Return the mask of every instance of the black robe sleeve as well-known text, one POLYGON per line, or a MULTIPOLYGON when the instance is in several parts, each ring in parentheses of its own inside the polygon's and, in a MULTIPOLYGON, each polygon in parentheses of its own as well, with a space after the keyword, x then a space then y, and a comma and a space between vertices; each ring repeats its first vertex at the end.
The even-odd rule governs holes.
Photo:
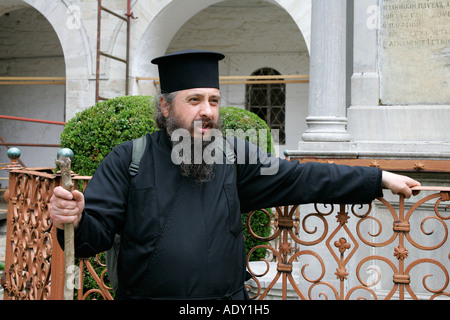
MULTIPOLYGON (((377 197, 382 196, 381 183, 381 170, 369 167, 354 167, 312 163, 302 164, 270 157, 251 144, 238 140, 244 143, 244 151, 235 148, 237 155, 237 180, 238 194, 242 212, 282 205, 309 203, 368 203, 377 197)), ((116 147, 104 160, 97 170, 87 187, 85 194, 85 209, 81 220, 75 232, 75 253, 77 257, 88 257, 109 249, 112 244, 116 233, 120 233, 125 223, 130 184, 129 167, 131 161, 132 141, 116 147)), ((63 231, 58 229, 58 242, 64 247, 63 231)))
POLYGON ((239 161, 240 152, 239 147, 235 149, 237 155, 238 189, 242 212, 277 206, 311 203, 341 204, 360 204, 369 203, 377 197, 382 196, 381 179, 382 173, 380 169, 372 167, 349 166, 330 164, 311 163, 301 164, 297 161, 289 161, 273 157, 259 150, 256 146, 246 143, 245 161, 239 161))
MULTIPOLYGON (((130 179, 128 167, 131 161, 131 156, 132 142, 126 142, 113 149, 102 162, 89 183, 85 191, 85 208, 82 217, 75 231, 75 255, 78 257, 88 257, 93 256, 98 253, 109 249, 112 245, 116 233, 120 233, 122 227, 125 219, 125 213, 127 208, 130 179)), ((64 246, 63 230, 58 230, 58 241, 63 249, 64 246)))

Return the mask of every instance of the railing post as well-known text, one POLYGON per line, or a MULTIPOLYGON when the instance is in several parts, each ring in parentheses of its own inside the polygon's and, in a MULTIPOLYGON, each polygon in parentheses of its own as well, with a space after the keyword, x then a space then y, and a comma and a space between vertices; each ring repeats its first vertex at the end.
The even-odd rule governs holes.
MULTIPOLYGON (((4 197, 8 204, 7 209, 7 217, 6 221, 7 225, 6 239, 5 258, 5 269, 2 275, 1 280, 1 284, 4 288, 8 285, 6 279, 10 271, 6 262, 11 261, 12 257, 12 249, 10 243, 12 239, 12 228, 7 226, 12 225, 12 219, 13 209, 17 202, 17 195, 14 190, 16 190, 15 186, 17 185, 17 176, 9 174, 8 190, 5 192, 4 197)), ((14 147, 8 149, 7 153, 8 157, 11 161, 7 166, 3 169, 9 172, 12 170, 17 169, 22 167, 20 159, 19 160, 21 153, 20 149, 14 147)), ((6 289, 4 292, 4 299, 6 299, 7 295, 6 289)))
MULTIPOLYGON (((17 195, 16 195, 11 191, 14 190, 13 186, 17 184, 16 177, 12 177, 10 174, 9 183, 9 188, 5 195, 5 199, 8 203, 7 214, 7 227, 6 237, 5 260, 5 268, 4 273, 2 276, 1 285, 6 289, 10 286, 6 280, 10 271, 8 261, 11 261, 12 256, 11 254, 12 250, 11 246, 12 236, 12 230, 11 226, 13 205, 14 205, 17 199, 17 195)), ((8 295, 6 290, 5 289, 3 299, 6 300, 8 295)))

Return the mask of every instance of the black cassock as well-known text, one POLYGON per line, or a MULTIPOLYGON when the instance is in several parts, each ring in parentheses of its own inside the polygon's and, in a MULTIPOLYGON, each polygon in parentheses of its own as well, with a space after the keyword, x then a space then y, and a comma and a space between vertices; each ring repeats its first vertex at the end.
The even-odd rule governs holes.
MULTIPOLYGON (((244 299, 246 295, 244 287, 246 263, 244 242, 241 223, 241 212, 281 205, 308 203, 370 203, 374 198, 382 196, 381 181, 381 169, 366 167, 353 167, 313 163, 301 164, 277 159, 278 169, 275 175, 261 174, 261 170, 268 167, 264 154, 259 155, 257 147, 236 139, 236 144, 245 143, 246 162, 239 158, 239 153, 235 172, 231 164, 216 165, 214 180, 201 184, 181 176, 179 169, 171 160, 171 144, 167 132, 161 131, 147 136, 147 147, 142 159, 138 175, 130 181, 129 166, 131 161, 132 145, 131 141, 116 147, 104 160, 87 186, 85 193, 85 210, 75 235, 75 249, 77 257, 88 257, 111 248, 116 232, 122 236, 118 267, 119 289, 117 298, 206 299, 218 299, 225 298, 244 299)), ((58 240, 63 246, 63 239, 59 231, 58 240)))

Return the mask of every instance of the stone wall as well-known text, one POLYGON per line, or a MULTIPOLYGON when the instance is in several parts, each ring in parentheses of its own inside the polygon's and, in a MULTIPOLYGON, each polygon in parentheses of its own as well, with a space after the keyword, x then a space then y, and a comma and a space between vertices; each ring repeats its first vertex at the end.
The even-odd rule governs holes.
MULTIPOLYGON (((342 156, 403 158, 408 157, 450 159, 450 133, 447 129, 450 116, 450 91, 447 83, 450 76, 448 16, 450 5, 449 1, 415 1, 393 0, 387 1, 364 0, 352 2, 354 14, 347 19, 353 19, 353 50, 342 45, 336 50, 332 44, 320 46, 321 41, 343 44, 339 37, 327 36, 313 26, 322 25, 321 21, 334 21, 329 15, 336 19, 343 16, 338 10, 330 10, 330 4, 319 6, 322 1, 314 2, 317 16, 313 14, 311 37, 319 42, 318 51, 314 51, 314 41, 311 52, 312 58, 322 62, 317 71, 311 67, 311 97, 322 99, 322 103, 310 99, 307 134, 303 135, 304 142, 300 141, 297 153, 318 151, 342 156), (341 95, 344 84, 348 79, 342 77, 342 63, 335 58, 336 51, 352 58, 352 64, 346 67, 352 69, 349 109, 342 109, 341 95), (329 76, 335 74, 338 81, 329 81, 329 76), (327 94, 320 96, 321 90, 327 90, 327 94)), ((344 29, 341 17, 340 27, 344 29)))

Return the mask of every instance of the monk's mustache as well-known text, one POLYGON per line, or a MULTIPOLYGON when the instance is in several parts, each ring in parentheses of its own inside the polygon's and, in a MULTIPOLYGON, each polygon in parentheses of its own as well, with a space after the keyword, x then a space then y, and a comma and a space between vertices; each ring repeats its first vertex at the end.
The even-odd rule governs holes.
POLYGON ((215 129, 219 129, 219 123, 208 118, 204 118, 206 119, 197 120, 193 121, 190 128, 191 132, 195 129, 193 128, 204 128, 215 129))

